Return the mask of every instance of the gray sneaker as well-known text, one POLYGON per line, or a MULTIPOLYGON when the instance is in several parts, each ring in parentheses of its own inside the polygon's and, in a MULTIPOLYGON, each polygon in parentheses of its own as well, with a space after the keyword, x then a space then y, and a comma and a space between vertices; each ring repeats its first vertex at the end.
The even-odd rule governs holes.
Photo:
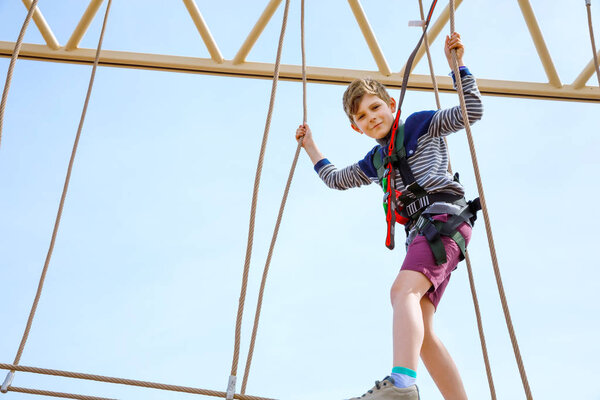
POLYGON ((408 388, 399 388, 394 385, 393 377, 386 376, 382 381, 376 381, 374 387, 366 393, 359 397, 355 397, 348 400, 419 400, 418 386, 414 385, 408 388))

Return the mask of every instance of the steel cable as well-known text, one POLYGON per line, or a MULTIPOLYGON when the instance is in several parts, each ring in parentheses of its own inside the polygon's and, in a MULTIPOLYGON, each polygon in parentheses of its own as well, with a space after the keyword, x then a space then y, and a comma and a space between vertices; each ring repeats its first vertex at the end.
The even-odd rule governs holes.
MULTIPOLYGON (((533 399, 520 352, 509 309, 498 264, 491 226, 483 188, 482 181, 478 165, 477 157, 468 117, 456 55, 456 50, 451 51, 453 69, 456 79, 457 89, 464 123, 470 150, 474 170, 485 223, 489 246, 494 272, 502 306, 513 349, 518 366, 525 392, 528 400, 533 399)), ((450 0, 450 26, 451 34, 455 32, 454 0, 450 0)))
POLYGON ((19 55, 27 28, 32 18, 38 2, 40 0, 33 0, 26 16, 13 51, 9 65, 7 76, 0 104, 0 145, 1 143, 3 126, 4 116, 8 95, 16 62, 19 55))
POLYGON ((281 56, 286 27, 290 1, 286 0, 277 53, 268 112, 256 171, 250 215, 249 229, 245 261, 236 323, 234 351, 229 386, 234 385, 237 373, 239 358, 241 338, 241 328, 245 301, 247 289, 249 270, 251 260, 257 203, 258 194, 265 152, 274 106, 279 75, 281 56))
MULTIPOLYGON (((465 258, 472 297, 477 323, 481 347, 484 360, 490 393, 492 400, 496 400, 496 395, 486 342, 476 288, 473 273, 470 257, 468 251, 465 254, 465 258)), ((436 103, 438 110, 441 109, 440 99, 436 76, 435 75, 427 37, 425 37, 424 41, 431 77, 435 95, 436 103)), ((422 4, 422 0, 419 0, 419 4, 421 19, 424 19, 424 13, 422 4)), ((449 157, 448 170, 451 174, 453 173, 449 157)), ((447 139, 444 137, 445 144, 448 147, 447 139)))
POLYGON ((600 87, 600 70, 597 52, 595 42, 593 30, 592 20, 591 7, 591 0, 586 0, 586 7, 588 20, 588 24, 591 42, 591 45, 593 53, 593 57, 597 78, 600 87))
MULTIPOLYGON (((242 384, 241 393, 244 394, 246 389, 248 379, 253 355, 262 306, 267 277, 272 257, 284 211, 290 187, 292 182, 302 145, 302 139, 298 144, 288 177, 275 226, 263 273, 257 304, 251 341, 246 364, 245 372, 242 384)), ((301 0, 301 38, 302 60, 303 103, 303 124, 307 122, 306 76, 305 50, 304 39, 304 0, 301 0)))

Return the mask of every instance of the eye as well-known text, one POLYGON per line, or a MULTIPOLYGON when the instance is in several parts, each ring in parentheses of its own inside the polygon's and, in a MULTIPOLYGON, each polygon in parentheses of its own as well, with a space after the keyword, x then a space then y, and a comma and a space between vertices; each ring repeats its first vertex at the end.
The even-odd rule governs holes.
POLYGON ((381 105, 377 104, 373 106, 373 110, 375 110, 379 108, 380 106, 381 105))
POLYGON ((357 116, 356 119, 359 120, 360 120, 365 116, 361 114, 362 115, 357 116))

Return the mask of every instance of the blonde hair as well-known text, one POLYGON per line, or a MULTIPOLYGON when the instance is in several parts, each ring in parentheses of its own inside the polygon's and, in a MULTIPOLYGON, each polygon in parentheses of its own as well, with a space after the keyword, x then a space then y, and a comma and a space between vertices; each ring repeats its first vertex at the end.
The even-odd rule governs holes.
POLYGON ((344 110, 353 125, 355 125, 353 118, 357 111, 361 100, 364 95, 367 94, 375 95, 381 99, 390 106, 391 98, 383 84, 371 78, 356 79, 350 84, 344 93, 343 98, 343 104, 344 110))

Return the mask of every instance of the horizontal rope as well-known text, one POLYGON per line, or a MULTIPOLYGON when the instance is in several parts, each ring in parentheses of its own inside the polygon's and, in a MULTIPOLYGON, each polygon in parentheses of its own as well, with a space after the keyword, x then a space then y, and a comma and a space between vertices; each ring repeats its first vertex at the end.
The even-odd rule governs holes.
MULTIPOLYGON (((225 398, 226 393, 221 391, 207 390, 198 388, 158 383, 147 381, 128 379, 75 372, 42 368, 10 364, 0 363, 0 369, 56 376, 96 381, 100 382, 121 384, 131 386, 143 387, 168 391, 188 393, 216 397, 225 398)), ((275 400, 268 398, 236 394, 233 398, 243 400, 275 400)), ((13 390, 12 386, 9 390, 13 390)))
POLYGON ((8 391, 38 395, 55 397, 71 399, 88 400, 117 400, 113 398, 108 398, 67 393, 57 392, 45 390, 32 389, 28 388, 14 387, 9 387, 8 391))

